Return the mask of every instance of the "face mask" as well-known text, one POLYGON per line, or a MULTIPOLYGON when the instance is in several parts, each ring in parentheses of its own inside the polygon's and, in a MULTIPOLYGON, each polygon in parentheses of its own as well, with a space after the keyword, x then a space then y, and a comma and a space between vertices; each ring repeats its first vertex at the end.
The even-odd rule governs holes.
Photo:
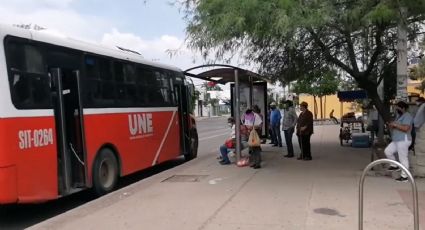
POLYGON ((399 115, 402 115, 403 113, 403 111, 399 109, 396 110, 399 115))
POLYGON ((246 114, 250 114, 252 111, 253 110, 248 110, 247 109, 246 114))

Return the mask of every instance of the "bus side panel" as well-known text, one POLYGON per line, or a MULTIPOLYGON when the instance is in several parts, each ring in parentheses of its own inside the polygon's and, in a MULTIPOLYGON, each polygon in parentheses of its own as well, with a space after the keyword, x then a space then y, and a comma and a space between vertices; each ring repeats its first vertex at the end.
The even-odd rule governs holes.
POLYGON ((55 122, 54 117, 32 117, 30 118, 11 118, 3 119, 4 127, 6 131, 0 138, 6 142, 4 155, 10 155, 12 160, 16 165, 16 183, 18 195, 18 202, 21 203, 39 202, 58 198, 57 158, 57 154, 55 137, 55 122))
MULTIPOLYGON (((180 131, 179 117, 178 112, 176 112, 172 121, 168 135, 166 136, 159 155, 158 163, 160 163, 168 160, 173 159, 182 154, 181 150, 182 150, 181 146, 180 137, 181 136, 180 131)), ((166 122, 167 127, 169 126, 168 122, 166 122)))
POLYGON ((109 143, 116 147, 120 155, 122 166, 122 175, 126 175, 152 166, 156 155, 166 132, 169 124, 171 124, 168 136, 175 135, 171 138, 165 139, 162 150, 158 153, 161 160, 163 154, 169 159, 177 157, 180 151, 178 130, 180 125, 176 122, 177 112, 167 111, 165 112, 127 113, 115 114, 85 115, 84 119, 86 136, 86 143, 88 154, 89 178, 91 178, 93 164, 95 155, 102 145, 109 143), (173 122, 170 120, 175 112, 173 122), (169 141, 174 138, 176 141, 169 141), (151 119, 151 123, 147 122, 151 119))

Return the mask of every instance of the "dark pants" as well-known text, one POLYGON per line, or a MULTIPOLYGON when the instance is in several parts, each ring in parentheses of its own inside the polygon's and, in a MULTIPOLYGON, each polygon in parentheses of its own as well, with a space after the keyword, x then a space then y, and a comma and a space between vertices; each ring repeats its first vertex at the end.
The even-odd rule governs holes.
POLYGON ((412 124, 412 128, 411 132, 412 140, 410 147, 409 145, 409 150, 414 150, 416 135, 416 130, 414 126, 414 124, 412 124))
POLYGON ((250 163, 251 161, 253 165, 255 165, 260 166, 261 162, 261 148, 259 147, 251 147, 250 150, 250 163))
POLYGON ((282 146, 282 141, 280 128, 280 124, 276 124, 272 126, 272 130, 274 135, 277 142, 274 142, 275 145, 282 146))
POLYGON ((228 157, 229 150, 228 149, 226 145, 221 145, 220 148, 220 153, 222 157, 222 160, 227 163, 227 162, 231 162, 230 161, 228 157))
POLYGON ((269 131, 271 142, 272 144, 276 144, 277 142, 276 137, 273 132, 273 130, 270 124, 269 131))
POLYGON ((331 116, 330 119, 334 121, 333 122, 336 124, 339 124, 339 121, 337 120, 338 119, 333 116, 331 116))
POLYGON ((301 151, 301 157, 304 159, 312 159, 311 152, 311 146, 310 142, 311 134, 307 135, 296 135, 298 136, 298 140, 301 151))
POLYGON ((287 148, 288 154, 289 156, 293 156, 294 154, 292 139, 293 134, 294 132, 294 128, 291 128, 287 130, 284 130, 285 140, 287 148))

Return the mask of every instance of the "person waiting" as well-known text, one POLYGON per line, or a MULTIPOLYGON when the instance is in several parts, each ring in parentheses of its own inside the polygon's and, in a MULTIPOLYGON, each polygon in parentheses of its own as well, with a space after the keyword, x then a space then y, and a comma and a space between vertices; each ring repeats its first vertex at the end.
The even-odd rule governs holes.
MULTIPOLYGON (((407 102, 399 101, 396 106, 397 115, 395 121, 387 124, 391 131, 392 142, 384 149, 385 154, 388 158, 392 160, 396 160, 394 154, 398 152, 398 157, 401 164, 407 169, 409 169, 408 149, 412 141, 411 131, 413 122, 413 118, 407 110, 408 108, 407 102)), ((408 180, 406 172, 402 171, 400 177, 396 179, 397 181, 404 182, 408 180)), ((394 165, 390 165, 389 170, 398 170, 398 167, 394 165)))
MULTIPOLYGON (((221 156, 221 161, 219 161, 220 164, 225 165, 231 164, 228 154, 230 150, 236 148, 236 128, 235 121, 233 117, 228 117, 228 122, 229 128, 230 126, 232 130, 230 135, 226 140, 224 144, 219 147, 219 149, 221 156)), ((241 125, 240 130, 241 128, 241 150, 242 150, 248 147, 247 140, 248 138, 246 129, 244 125, 241 125)))

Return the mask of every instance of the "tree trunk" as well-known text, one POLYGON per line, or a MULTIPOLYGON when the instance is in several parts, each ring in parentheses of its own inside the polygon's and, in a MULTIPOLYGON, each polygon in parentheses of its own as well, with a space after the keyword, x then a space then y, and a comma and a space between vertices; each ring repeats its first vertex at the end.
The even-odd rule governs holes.
POLYGON ((322 120, 323 118, 323 101, 322 100, 323 96, 321 96, 319 97, 320 101, 320 114, 322 120))
POLYGON ((314 100, 313 104, 314 106, 313 105, 314 115, 314 119, 318 120, 317 119, 317 115, 318 111, 317 105, 316 96, 313 96, 314 100))
POLYGON ((370 76, 361 75, 357 75, 357 76, 353 78, 356 80, 360 88, 366 90, 368 97, 372 102, 375 106, 379 114, 383 119, 386 123, 391 121, 390 109, 390 105, 388 100, 381 100, 378 94, 377 89, 378 88, 377 83, 370 80, 370 76))
POLYGON ((326 112, 327 98, 325 94, 324 99, 325 97, 324 104, 324 113, 326 119, 327 110, 326 112))

